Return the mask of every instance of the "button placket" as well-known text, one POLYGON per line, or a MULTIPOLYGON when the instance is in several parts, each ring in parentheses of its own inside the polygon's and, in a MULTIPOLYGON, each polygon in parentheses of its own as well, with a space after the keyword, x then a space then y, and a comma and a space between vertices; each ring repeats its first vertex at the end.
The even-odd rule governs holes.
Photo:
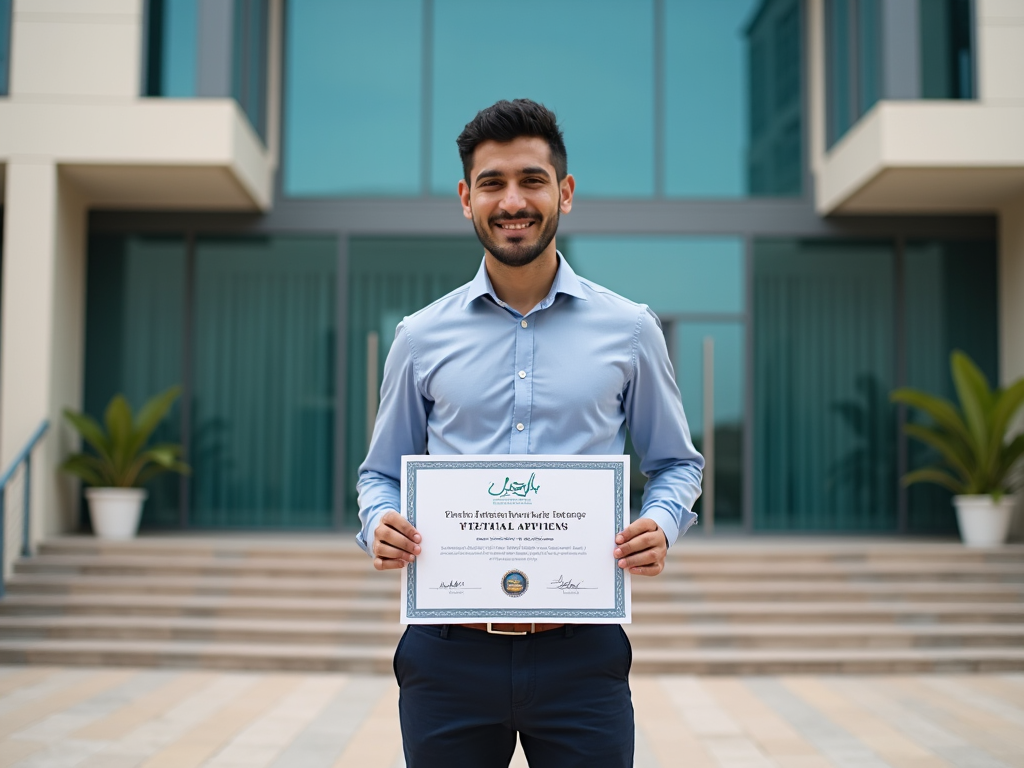
POLYGON ((516 326, 515 363, 513 370, 513 382, 515 397, 513 420, 511 432, 511 454, 525 454, 529 452, 529 431, 532 415, 532 383, 530 374, 533 366, 533 338, 534 324, 523 317, 516 326))

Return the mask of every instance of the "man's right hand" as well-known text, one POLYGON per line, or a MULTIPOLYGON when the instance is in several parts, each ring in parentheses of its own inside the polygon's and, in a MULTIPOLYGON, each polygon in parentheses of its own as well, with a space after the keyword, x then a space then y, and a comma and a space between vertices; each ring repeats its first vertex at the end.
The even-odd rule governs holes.
POLYGON ((376 570, 400 569, 407 563, 412 562, 421 551, 419 544, 422 540, 421 536, 409 522, 397 512, 389 511, 384 514, 374 532, 374 539, 371 551, 374 557, 373 564, 376 570))

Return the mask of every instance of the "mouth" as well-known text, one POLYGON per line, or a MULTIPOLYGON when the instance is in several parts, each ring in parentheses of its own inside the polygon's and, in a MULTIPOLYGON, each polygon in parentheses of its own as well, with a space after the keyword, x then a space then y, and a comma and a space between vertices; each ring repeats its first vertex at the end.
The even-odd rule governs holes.
POLYGON ((503 231, 511 233, 516 232, 522 232, 534 226, 536 221, 528 219, 519 219, 515 220, 499 220, 492 223, 503 231))

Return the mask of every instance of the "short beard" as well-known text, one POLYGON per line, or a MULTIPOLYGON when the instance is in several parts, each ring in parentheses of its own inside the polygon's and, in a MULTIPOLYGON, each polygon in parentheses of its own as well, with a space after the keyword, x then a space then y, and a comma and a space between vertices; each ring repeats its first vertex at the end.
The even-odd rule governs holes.
MULTIPOLYGON (((499 262, 510 267, 520 267, 528 265, 537 259, 546 249, 554 238, 557 231, 560 215, 557 209, 553 218, 545 220, 536 242, 531 246, 516 244, 501 246, 490 237, 489 230, 482 231, 474 218, 473 222, 474 228, 479 240, 486 250, 499 262)), ((518 213, 513 216, 497 216, 488 221, 488 226, 503 219, 529 218, 534 221, 538 221, 536 217, 518 213)))

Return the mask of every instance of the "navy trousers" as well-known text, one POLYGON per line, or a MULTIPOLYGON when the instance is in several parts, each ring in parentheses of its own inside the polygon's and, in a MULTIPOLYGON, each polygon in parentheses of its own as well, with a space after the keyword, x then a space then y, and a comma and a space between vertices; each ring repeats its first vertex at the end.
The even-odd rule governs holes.
POLYGON ((393 664, 400 689, 400 718, 407 768, 506 768, 514 751, 517 731, 531 768, 625 768, 633 765, 634 723, 628 677, 632 656, 628 639, 619 625, 577 625, 531 635, 503 636, 456 626, 410 625, 397 647, 393 664))

